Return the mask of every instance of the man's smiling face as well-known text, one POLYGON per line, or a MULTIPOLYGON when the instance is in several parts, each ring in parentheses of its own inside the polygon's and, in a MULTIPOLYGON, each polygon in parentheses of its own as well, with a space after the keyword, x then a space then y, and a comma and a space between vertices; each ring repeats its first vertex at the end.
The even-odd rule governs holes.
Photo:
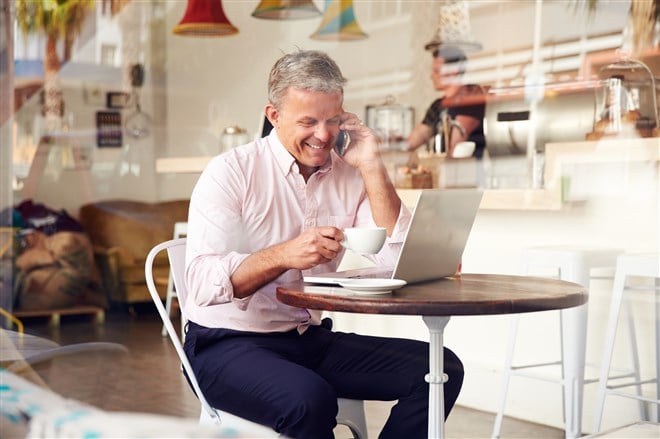
POLYGON ((274 108, 271 104, 267 105, 266 111, 277 132, 279 139, 287 150, 293 155, 306 179, 319 167, 326 163, 336 142, 341 122, 343 98, 342 93, 327 93, 315 91, 310 91, 294 88, 289 88, 279 109, 274 108))

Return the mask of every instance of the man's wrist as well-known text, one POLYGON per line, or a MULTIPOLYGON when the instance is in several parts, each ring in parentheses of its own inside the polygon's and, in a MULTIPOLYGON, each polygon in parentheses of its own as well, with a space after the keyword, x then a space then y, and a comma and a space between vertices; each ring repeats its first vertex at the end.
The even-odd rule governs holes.
POLYGON ((387 174, 386 168, 382 160, 378 154, 378 157, 371 160, 364 161, 360 163, 359 170, 363 178, 365 179, 376 174, 387 174))

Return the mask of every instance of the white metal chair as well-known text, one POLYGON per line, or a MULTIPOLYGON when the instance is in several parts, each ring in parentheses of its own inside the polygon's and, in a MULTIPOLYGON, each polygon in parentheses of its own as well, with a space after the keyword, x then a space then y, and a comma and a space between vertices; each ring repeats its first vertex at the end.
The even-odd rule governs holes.
MULTIPOLYGON (((145 273, 147 286, 158 312, 162 319, 167 332, 180 358, 182 365, 197 396, 201 405, 200 424, 221 424, 225 426, 234 427, 242 433, 252 434, 258 437, 278 437, 277 433, 270 429, 247 420, 214 408, 208 403, 200 389, 179 337, 161 300, 155 285, 152 270, 154 258, 159 252, 166 250, 169 258, 175 293, 179 301, 182 323, 185 318, 184 304, 187 292, 184 281, 186 238, 179 238, 166 241, 153 247, 147 256, 145 263, 145 273)), ((349 428, 355 439, 367 439, 367 432, 363 401, 339 398, 338 402, 339 410, 336 422, 349 428)))
MULTIPOLYGON (((171 271, 168 277, 168 282, 166 296, 166 311, 168 316, 171 316, 172 306, 172 302, 176 297, 173 278, 171 271)), ((174 226, 173 239, 181 238, 187 236, 188 222, 176 222, 174 226)), ((184 329, 185 321, 181 314, 181 337, 183 338, 184 329)), ((167 331, 164 324, 161 333, 162 336, 167 336, 167 331)))
POLYGON ((601 365, 598 397, 594 422, 594 432, 599 433, 601 426, 606 395, 614 395, 637 400, 641 420, 646 421, 653 417, 646 411, 644 405, 656 404, 656 420, 660 419, 660 254, 621 254, 617 260, 606 338, 601 365), (653 301, 655 309, 655 325, 656 367, 655 377, 642 380, 641 376, 634 321, 632 317, 630 303, 624 296, 625 292, 632 289, 653 291, 654 296, 653 301), (613 356, 619 316, 622 304, 628 315, 628 343, 632 357, 632 369, 629 373, 621 375, 611 375, 611 361, 613 356), (653 280, 653 286, 627 286, 627 278, 630 276, 647 278, 653 280), (642 388, 643 384, 655 384, 655 399, 643 395, 642 388), (636 392, 624 391, 620 389, 634 386, 636 392))

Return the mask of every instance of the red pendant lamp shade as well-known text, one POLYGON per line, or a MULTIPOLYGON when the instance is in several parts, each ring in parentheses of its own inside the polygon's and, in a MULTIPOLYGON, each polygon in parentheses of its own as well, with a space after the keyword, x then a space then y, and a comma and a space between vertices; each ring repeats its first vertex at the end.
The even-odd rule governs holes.
POLYGON ((240 31, 229 22, 224 12, 222 4, 222 0, 188 0, 185 13, 179 24, 174 27, 172 32, 177 35, 201 37, 206 37, 225 36, 235 34, 240 31))

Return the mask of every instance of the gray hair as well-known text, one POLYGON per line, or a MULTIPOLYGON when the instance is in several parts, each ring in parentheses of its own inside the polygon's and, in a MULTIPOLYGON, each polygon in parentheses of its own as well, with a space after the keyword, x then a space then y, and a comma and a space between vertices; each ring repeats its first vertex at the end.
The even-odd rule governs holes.
POLYGON ((324 52, 311 50, 305 51, 301 50, 294 53, 284 55, 274 65, 270 73, 268 83, 268 96, 270 103, 279 109, 287 91, 291 87, 303 90, 343 94, 343 87, 346 82, 337 64, 324 52))

